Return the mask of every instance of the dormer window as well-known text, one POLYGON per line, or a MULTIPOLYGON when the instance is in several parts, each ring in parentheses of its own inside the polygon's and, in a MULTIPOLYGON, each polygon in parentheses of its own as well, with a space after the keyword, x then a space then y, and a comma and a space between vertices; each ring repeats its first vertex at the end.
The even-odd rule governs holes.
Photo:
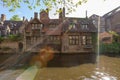
POLYGON ((88 29, 88 25, 87 24, 83 24, 82 27, 82 29, 88 29))
POLYGON ((69 31, 71 29, 75 29, 76 27, 75 23, 71 23, 69 26, 69 31))

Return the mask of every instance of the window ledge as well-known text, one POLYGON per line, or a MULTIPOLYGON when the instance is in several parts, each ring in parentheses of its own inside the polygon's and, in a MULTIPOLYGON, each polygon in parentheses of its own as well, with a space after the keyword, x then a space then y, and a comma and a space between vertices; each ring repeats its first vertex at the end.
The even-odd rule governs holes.
POLYGON ((84 48, 93 48, 93 46, 91 45, 84 45, 84 48))

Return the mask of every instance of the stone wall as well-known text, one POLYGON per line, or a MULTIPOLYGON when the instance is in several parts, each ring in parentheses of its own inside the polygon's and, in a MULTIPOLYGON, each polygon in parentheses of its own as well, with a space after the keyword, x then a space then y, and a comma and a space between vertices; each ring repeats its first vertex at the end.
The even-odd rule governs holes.
POLYGON ((2 42, 0 45, 1 49, 0 48, 0 53, 14 53, 18 51, 18 42, 14 42, 4 41, 6 42, 2 42))

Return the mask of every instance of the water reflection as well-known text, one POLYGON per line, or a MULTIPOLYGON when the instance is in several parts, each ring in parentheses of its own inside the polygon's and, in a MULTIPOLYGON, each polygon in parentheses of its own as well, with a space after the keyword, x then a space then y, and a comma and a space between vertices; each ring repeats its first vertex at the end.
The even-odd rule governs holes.
POLYGON ((100 56, 100 61, 99 66, 100 64, 99 68, 96 68, 97 65, 95 64, 89 64, 91 63, 83 64, 78 66, 66 68, 67 67, 57 68, 59 67, 55 68, 44 68, 39 70, 35 80, 120 80, 120 58, 112 57, 104 56, 100 56))

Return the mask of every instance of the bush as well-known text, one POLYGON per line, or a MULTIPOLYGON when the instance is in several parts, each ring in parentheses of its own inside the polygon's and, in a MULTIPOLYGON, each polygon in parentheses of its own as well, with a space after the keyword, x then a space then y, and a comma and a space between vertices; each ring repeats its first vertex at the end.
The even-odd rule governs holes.
POLYGON ((103 43, 101 44, 100 45, 100 53, 120 53, 120 43, 115 43, 107 44, 103 43))
POLYGON ((19 41, 23 38, 19 35, 9 35, 8 38, 10 41, 19 41))
POLYGON ((2 37, 0 37, 0 43, 5 39, 2 37))

